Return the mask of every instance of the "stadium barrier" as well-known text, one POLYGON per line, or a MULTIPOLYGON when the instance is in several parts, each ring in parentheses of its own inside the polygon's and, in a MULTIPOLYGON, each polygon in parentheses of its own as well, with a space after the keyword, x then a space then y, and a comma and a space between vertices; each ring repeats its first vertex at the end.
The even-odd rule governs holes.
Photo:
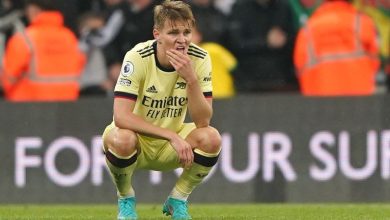
MULTIPOLYGON (((390 202, 390 133, 389 124, 390 112, 389 95, 367 97, 333 98, 306 98, 296 95, 272 95, 254 96, 239 96, 233 99, 214 101, 214 116, 212 124, 221 131, 223 149, 218 163, 201 186, 197 188, 191 196, 191 202, 390 202)), ((114 187, 104 164, 104 156, 101 149, 101 134, 104 128, 112 119, 112 100, 91 98, 72 103, 11 103, 1 102, 0 145, 2 150, 0 156, 0 203, 110 203, 116 200, 114 187)), ((171 190, 180 170, 164 173, 152 171, 137 172, 133 178, 138 201, 143 202, 162 202, 171 190)))

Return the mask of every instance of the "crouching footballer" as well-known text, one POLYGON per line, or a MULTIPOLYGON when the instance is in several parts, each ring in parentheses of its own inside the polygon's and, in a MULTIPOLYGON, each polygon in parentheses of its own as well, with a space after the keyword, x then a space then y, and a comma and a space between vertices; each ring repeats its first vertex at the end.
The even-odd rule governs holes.
POLYGON ((202 181, 217 162, 221 149, 220 145, 221 141, 219 132, 209 124, 212 116, 212 94, 211 61, 208 53, 191 42, 192 30, 196 23, 189 5, 181 1, 173 1, 167 0, 154 8, 154 18, 153 39, 138 44, 125 54, 120 75, 115 86, 113 110, 113 121, 105 129, 103 135, 103 142, 106 162, 117 190, 118 198, 118 220, 137 219, 135 191, 132 186, 132 174, 139 169, 168 171, 181 167, 185 168, 163 205, 162 212, 176 220, 186 220, 192 218, 188 212, 187 199, 192 192, 202 181), (193 123, 183 123, 188 111, 193 123))

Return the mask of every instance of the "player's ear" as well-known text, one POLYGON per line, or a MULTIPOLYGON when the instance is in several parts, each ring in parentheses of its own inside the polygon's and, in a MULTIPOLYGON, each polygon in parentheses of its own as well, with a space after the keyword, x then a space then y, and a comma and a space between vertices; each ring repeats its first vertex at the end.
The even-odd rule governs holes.
POLYGON ((153 31, 153 35, 155 40, 156 39, 158 43, 160 39, 160 33, 158 29, 154 28, 153 31))

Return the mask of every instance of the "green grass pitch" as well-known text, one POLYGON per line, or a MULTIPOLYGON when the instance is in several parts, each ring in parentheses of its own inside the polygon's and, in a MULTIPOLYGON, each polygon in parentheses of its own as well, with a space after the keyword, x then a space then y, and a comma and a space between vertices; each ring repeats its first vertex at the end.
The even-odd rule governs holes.
MULTIPOLYGON (((245 219, 250 220, 254 219, 269 220, 390 220, 390 204, 347 204, 341 203, 339 204, 190 204, 190 212, 194 220, 213 219, 232 220, 245 219)), ((88 219, 111 220, 116 219, 116 205, 89 204, 71 205, 3 205, 0 205, 0 220, 4 220, 13 219, 17 220, 52 219, 60 220, 61 219, 75 219, 79 220, 88 219)), ((161 212, 161 205, 145 204, 139 204, 137 208, 139 220, 156 219, 164 219, 169 220, 170 218, 163 216, 161 212)))

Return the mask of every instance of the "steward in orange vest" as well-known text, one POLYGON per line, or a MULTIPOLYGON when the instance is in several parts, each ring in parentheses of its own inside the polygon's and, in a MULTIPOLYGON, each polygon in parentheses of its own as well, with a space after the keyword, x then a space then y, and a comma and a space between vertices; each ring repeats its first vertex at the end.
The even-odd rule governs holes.
POLYGON ((306 25, 300 29, 296 41, 294 55, 294 62, 297 72, 302 94, 312 96, 365 95, 369 95, 374 94, 376 87, 376 82, 375 78, 379 67, 377 33, 373 21, 367 16, 358 12, 351 4, 346 1, 336 0, 334 1, 325 1, 314 13, 309 19, 306 25))
POLYGON ((28 0, 26 7, 26 14, 31 23, 23 32, 15 34, 9 41, 6 47, 3 63, 4 70, 2 76, 3 86, 6 100, 13 101, 70 101, 77 100, 79 95, 79 77, 84 67, 85 61, 85 57, 78 47, 78 41, 74 33, 63 25, 63 17, 59 11, 55 11, 52 5, 52 0, 28 0))

